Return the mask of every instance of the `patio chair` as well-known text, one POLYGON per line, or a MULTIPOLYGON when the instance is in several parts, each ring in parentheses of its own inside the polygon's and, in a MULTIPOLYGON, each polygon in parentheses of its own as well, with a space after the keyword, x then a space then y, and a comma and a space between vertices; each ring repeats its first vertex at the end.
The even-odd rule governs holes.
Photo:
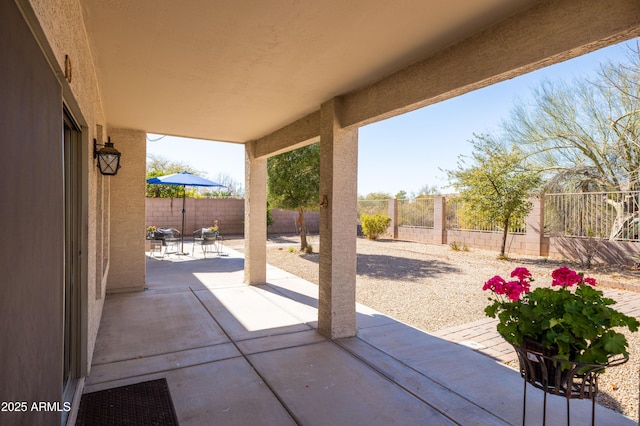
POLYGON ((218 231, 210 231, 209 228, 202 228, 202 229, 195 231, 193 235, 194 235, 192 250, 192 257, 195 250, 195 245, 200 245, 204 256, 206 259, 206 253, 209 251, 214 252, 219 255, 223 254, 222 253, 222 238, 218 231))
POLYGON ((161 241, 162 243, 163 250, 161 258, 163 258, 165 254, 177 253, 180 241, 181 232, 174 228, 164 228, 158 230, 154 232, 154 238, 161 241), (172 252, 171 249, 176 249, 172 252))
POLYGON ((163 254, 163 245, 161 240, 155 238, 155 234, 151 234, 150 238, 147 238, 146 244, 148 248, 149 255, 155 258, 161 258, 163 254))

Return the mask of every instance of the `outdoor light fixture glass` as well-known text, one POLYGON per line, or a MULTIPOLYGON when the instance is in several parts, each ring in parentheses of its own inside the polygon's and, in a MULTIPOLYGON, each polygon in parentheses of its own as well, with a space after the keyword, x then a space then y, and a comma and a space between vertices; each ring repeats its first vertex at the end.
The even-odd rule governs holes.
POLYGON ((116 175, 118 170, 120 167, 120 161, 121 153, 117 150, 116 150, 111 142, 109 137, 107 142, 104 145, 98 144, 96 139, 94 139, 94 158, 98 158, 97 166, 103 175, 116 175), (98 150, 99 146, 103 147, 99 150, 98 150))

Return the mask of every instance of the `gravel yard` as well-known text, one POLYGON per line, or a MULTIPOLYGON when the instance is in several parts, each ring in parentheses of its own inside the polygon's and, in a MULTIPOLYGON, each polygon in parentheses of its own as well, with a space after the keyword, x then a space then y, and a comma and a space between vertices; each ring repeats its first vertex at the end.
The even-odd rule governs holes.
MULTIPOLYGON (((497 252, 474 249, 467 251, 453 251, 450 247, 392 240, 371 241, 359 238, 357 244, 357 277, 356 298, 358 302, 427 332, 431 332, 485 318, 484 309, 488 301, 482 287, 485 281, 495 275, 500 275, 506 278, 515 266, 525 266, 531 271, 538 285, 549 286, 551 281, 550 272, 566 263, 531 257, 514 256, 509 260, 497 260, 497 252)), ((630 361, 622 366, 608 370, 599 380, 600 391, 597 401, 638 421, 638 406, 640 363, 640 339, 637 333, 627 333, 630 350, 630 361)), ((298 251, 299 237, 280 236, 269 239, 267 257, 269 263, 314 283, 318 284, 319 240, 316 235, 309 238, 314 247, 314 254, 302 254, 298 251)), ((587 275, 596 278, 601 286, 606 287, 631 289, 637 292, 640 287, 640 272, 616 267, 597 266, 588 271, 587 275)), ((225 245, 242 250, 242 241, 230 240, 225 245)), ((566 264, 572 268, 580 271, 579 265, 566 264)))

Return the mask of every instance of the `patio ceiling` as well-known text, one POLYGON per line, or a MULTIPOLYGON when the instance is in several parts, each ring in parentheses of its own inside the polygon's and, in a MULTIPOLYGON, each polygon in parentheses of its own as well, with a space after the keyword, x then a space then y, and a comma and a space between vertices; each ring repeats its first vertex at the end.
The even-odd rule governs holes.
POLYGON ((107 122, 110 127, 141 129, 157 133, 242 143, 259 138, 317 110, 322 103, 334 97, 360 89, 437 52, 538 3, 534 0, 384 0, 280 0, 258 1, 216 0, 135 0, 81 0, 107 122))

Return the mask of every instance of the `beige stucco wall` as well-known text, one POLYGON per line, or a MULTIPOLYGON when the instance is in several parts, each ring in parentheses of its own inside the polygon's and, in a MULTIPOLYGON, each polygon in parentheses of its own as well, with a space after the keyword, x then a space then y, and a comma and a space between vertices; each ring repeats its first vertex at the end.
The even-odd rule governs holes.
POLYGON ((146 270, 145 263, 145 187, 146 165, 146 132, 140 130, 110 129, 109 133, 112 141, 121 153, 121 168, 116 176, 110 177, 111 226, 109 275, 107 281, 107 293, 144 290, 146 270))
MULTIPOLYGON (((60 401, 62 392, 63 344, 63 306, 65 251, 63 163, 62 150, 63 104, 81 130, 80 144, 73 147, 80 153, 79 256, 79 322, 74 325, 79 333, 77 366, 79 377, 88 374, 104 301, 102 274, 107 264, 97 250, 97 231, 108 230, 108 215, 96 210, 109 205, 96 197, 98 187, 108 190, 109 185, 96 170, 92 156, 93 138, 102 139, 99 129, 105 122, 90 50, 84 30, 81 11, 77 1, 47 1, 11 0, 2 3, 0 17, 7 20, 1 27, 0 43, 4 60, 0 72, 6 85, 0 92, 2 118, 5 182, 11 190, 2 190, 12 205, 11 214, 2 214, 12 232, 5 232, 5 249, 2 256, 8 263, 3 265, 6 283, 14 288, 3 289, 3 305, 0 314, 1 322, 10 333, 1 332, 1 357, 4 367, 0 372, 0 399, 4 401, 60 401), (72 72, 69 82, 64 76, 65 57, 71 58, 72 72), (34 235, 47 236, 40 239, 26 237, 34 235)), ((59 412, 31 412, 3 419, 3 424, 59 424, 63 414, 59 412)), ((108 234, 100 242, 108 247, 108 234)), ((82 389, 78 387, 76 394, 77 403, 82 389)))
MULTIPOLYGON (((17 2, 22 8, 23 14, 31 21, 34 33, 44 37, 47 41, 40 40, 42 48, 63 87, 64 103, 82 129, 85 175, 83 185, 87 232, 85 247, 86 258, 84 260, 85 276, 82 315, 87 327, 85 359, 82 370, 86 373, 89 369, 102 311, 105 289, 102 272, 109 271, 102 261, 102 250, 97 250, 97 234, 109 229, 109 225, 98 221, 108 219, 109 214, 97 214, 97 207, 110 205, 103 202, 104 197, 108 197, 108 183, 103 183, 105 178, 98 172, 92 155, 94 138, 104 142, 107 133, 101 130, 106 127, 106 120, 103 112, 93 59, 85 31, 81 8, 77 0, 21 0, 17 2), (71 82, 65 79, 65 57, 70 59, 71 69, 71 82), (101 188, 100 194, 101 202, 97 199, 97 188, 101 188)), ((104 237, 108 248, 108 233, 104 237)))

